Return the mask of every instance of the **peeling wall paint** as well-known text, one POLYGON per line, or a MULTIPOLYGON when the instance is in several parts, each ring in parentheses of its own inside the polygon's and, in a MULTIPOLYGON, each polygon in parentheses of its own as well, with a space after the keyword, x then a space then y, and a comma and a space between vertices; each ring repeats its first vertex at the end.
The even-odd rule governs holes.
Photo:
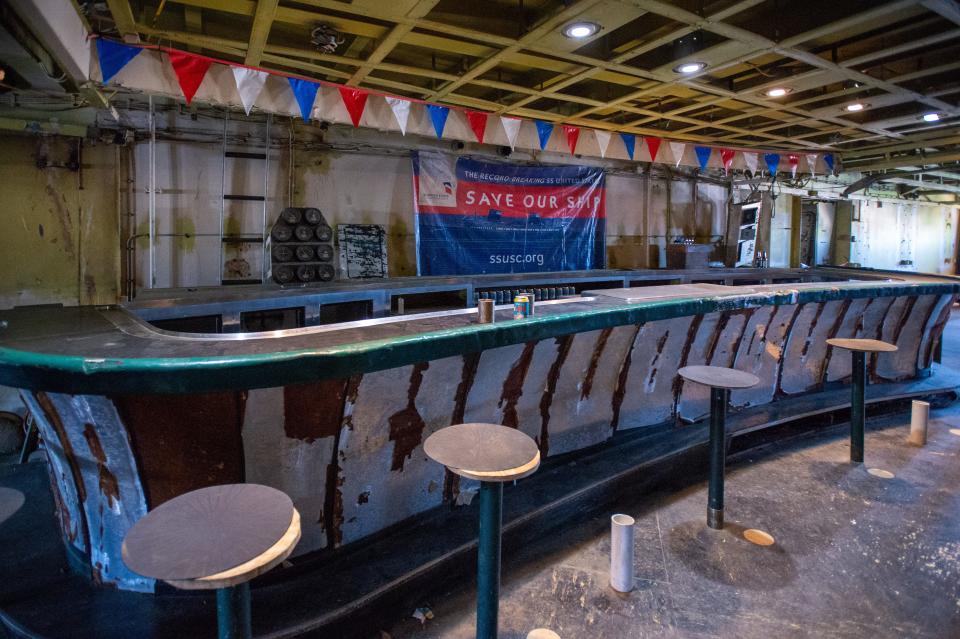
POLYGON ((37 168, 37 157, 46 157, 51 164, 65 163, 76 150, 77 140, 52 136, 43 138, 0 134, 0 172, 4 183, 3 232, 0 236, 0 309, 21 305, 59 303, 69 305, 114 303, 118 300, 120 243, 114 147, 85 145, 82 151, 82 166, 79 172, 55 166, 37 168))
POLYGON ((296 554, 337 547, 363 538, 442 503, 459 504, 473 487, 455 480, 424 454, 423 441, 432 433, 454 422, 491 422, 518 428, 536 439, 545 458, 603 443, 619 431, 670 423, 701 420, 710 412, 706 388, 681 381, 676 370, 687 364, 731 366, 757 374, 760 385, 731 393, 733 410, 770 403, 784 397, 821 391, 828 382, 849 382, 851 357, 824 344, 828 337, 874 337, 897 343, 900 350, 871 358, 868 368, 873 382, 910 379, 930 365, 932 346, 944 328, 953 295, 926 295, 832 301, 731 310, 589 331, 372 372, 353 378, 278 388, 181 396, 127 396, 120 398, 33 393, 30 407, 40 415, 65 542, 90 558, 97 579, 128 589, 149 589, 152 584, 129 574, 118 562, 119 542, 137 516, 176 494, 211 483, 249 481, 267 484, 288 493, 302 515, 303 536, 296 554))

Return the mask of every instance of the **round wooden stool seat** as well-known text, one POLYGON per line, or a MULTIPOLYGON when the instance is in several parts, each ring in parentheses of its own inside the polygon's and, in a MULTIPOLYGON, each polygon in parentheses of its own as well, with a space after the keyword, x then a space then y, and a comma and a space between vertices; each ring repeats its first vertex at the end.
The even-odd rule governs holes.
POLYGON ((734 389, 741 389, 753 387, 759 383, 759 378, 750 373, 727 367, 707 366, 698 365, 680 368, 677 373, 686 380, 713 388, 734 389))
POLYGON ((852 351, 867 352, 894 352, 898 350, 897 346, 880 340, 870 339, 836 338, 831 338, 826 340, 827 344, 834 347, 852 351))
POLYGON ((469 423, 450 426, 433 433, 424 443, 424 450, 427 456, 446 467, 455 474, 485 482, 508 482, 530 475, 539 467, 540 453, 535 441, 521 431, 500 425, 480 423, 469 423))
POLYGON ((157 507, 137 522, 128 533, 122 545, 122 557, 125 564, 136 573, 161 580, 181 589, 220 589, 244 583, 276 566, 290 555, 300 537, 300 517, 287 494, 269 487, 255 484, 233 484, 204 488, 181 495, 157 507))

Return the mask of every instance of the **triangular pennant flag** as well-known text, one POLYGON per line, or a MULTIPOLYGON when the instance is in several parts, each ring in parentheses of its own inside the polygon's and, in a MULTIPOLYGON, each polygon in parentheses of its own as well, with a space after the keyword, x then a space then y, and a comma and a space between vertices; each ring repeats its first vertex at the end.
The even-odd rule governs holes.
POLYGON ((535 123, 539 139, 540 149, 544 150, 549 140, 554 127, 552 123, 536 120, 535 123))
POLYGON ((369 93, 365 90, 347 87, 338 87, 341 97, 350 117, 354 127, 358 127, 363 114, 369 93))
POLYGON ((720 151, 720 155, 723 167, 728 175, 735 155, 735 151, 731 149, 721 148, 720 151))
POLYGON ((792 175, 795 179, 799 163, 799 155, 793 154, 788 154, 788 162, 790 166, 792 175))
POLYGON ((652 162, 656 161, 657 154, 662 142, 662 138, 652 137, 646 137, 645 140, 648 147, 649 152, 650 156, 652 162))
POLYGON ((189 105, 212 63, 212 59, 172 50, 167 52, 187 104, 189 105))
POLYGON ((232 69, 239 97, 247 115, 249 115, 256 100, 263 88, 269 74, 267 72, 233 65, 232 69))
POLYGON ((511 149, 515 149, 516 142, 522 121, 522 119, 504 116, 501 116, 500 120, 511 149))
POLYGON ((489 114, 485 112, 471 111, 465 111, 466 116, 469 124, 476 137, 478 142, 483 144, 486 126, 489 114))
POLYGON ((816 162, 819 155, 820 154, 814 153, 810 154, 806 154, 806 158, 809 170, 812 176, 816 174, 816 162))
POLYGON ((695 146, 695 150, 698 160, 701 171, 705 170, 708 162, 712 153, 712 148, 705 146, 695 146))
POLYGON ((627 151, 629 158, 633 160, 635 152, 635 145, 636 139, 633 135, 624 133, 619 133, 620 136, 627 151))
POLYGON ((668 142, 669 146, 675 162, 675 166, 679 167, 685 150, 686 144, 681 142, 668 142))
POLYGON ((834 158, 833 154, 827 153, 823 157, 824 162, 832 174, 834 171, 834 158))
POLYGON ((407 125, 410 112, 411 102, 402 98, 386 97, 385 100, 390 107, 403 136, 405 132, 407 125))
POLYGON ((297 78, 288 78, 288 81, 299 107, 302 119, 306 122, 310 120, 317 93, 320 86, 319 84, 311 81, 297 78))
POLYGON ((102 82, 106 84, 128 63, 141 52, 141 48, 118 43, 101 38, 97 38, 96 42, 98 57, 102 75, 102 82))
POLYGON ((599 148, 601 157, 604 158, 612 135, 609 131, 594 130, 595 137, 599 148))
POLYGON ((751 175, 756 175, 757 171, 758 163, 759 158, 757 153, 745 152, 741 155, 743 155, 744 162, 751 175))
POLYGON ((766 164, 771 175, 776 176, 777 170, 780 160, 780 155, 776 153, 768 153, 764 155, 764 160, 766 164))
POLYGON ((580 132, 580 128, 575 126, 567 125, 562 125, 562 128, 565 134, 567 144, 571 154, 574 154, 579 136, 580 132))
POLYGON ((435 131, 438 138, 442 138, 443 133, 449 113, 449 108, 439 105, 428 104, 427 109, 435 131))

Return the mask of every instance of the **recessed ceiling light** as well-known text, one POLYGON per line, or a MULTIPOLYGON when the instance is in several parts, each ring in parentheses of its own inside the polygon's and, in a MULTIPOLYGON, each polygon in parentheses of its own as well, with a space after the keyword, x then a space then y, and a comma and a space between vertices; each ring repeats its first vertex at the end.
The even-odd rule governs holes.
POLYGON ((846 106, 845 110, 849 112, 855 112, 862 111, 866 105, 858 102, 859 103, 853 103, 846 106))
POLYGON ((674 71, 683 74, 692 74, 703 70, 707 65, 702 62, 686 62, 688 63, 683 63, 674 68, 674 71))
POLYGON ((562 30, 563 35, 570 38, 581 39, 589 37, 597 33, 600 29, 600 25, 590 22, 574 22, 564 27, 562 30))
POLYGON ((784 87, 777 87, 766 90, 766 96, 774 98, 783 97, 792 90, 784 87))
POLYGON ((927 122, 936 122, 940 120, 940 114, 935 112, 931 112, 923 114, 922 119, 927 122))

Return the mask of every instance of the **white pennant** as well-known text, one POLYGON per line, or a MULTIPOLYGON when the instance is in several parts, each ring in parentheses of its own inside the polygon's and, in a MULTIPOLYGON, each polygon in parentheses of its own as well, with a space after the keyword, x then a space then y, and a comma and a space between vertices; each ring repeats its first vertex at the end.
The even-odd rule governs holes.
POLYGON ((611 133, 607 131, 597 130, 593 130, 599 147, 601 158, 605 158, 605 153, 608 147, 611 137, 611 133))
POLYGON ((233 66, 232 69, 237 89, 243 106, 247 115, 249 115, 255 102, 262 90, 269 74, 265 71, 261 71, 244 67, 233 66))
POLYGON ((811 154, 806 154, 806 158, 811 175, 815 175, 816 169, 816 162, 819 155, 820 154, 815 153, 811 154))
POLYGON ((678 168, 682 159, 686 144, 681 142, 669 142, 670 149, 675 161, 675 164, 678 168))
POLYGON ((508 142, 512 150, 515 149, 516 142, 522 122, 520 119, 505 116, 501 116, 500 120, 507 137, 508 142))
POLYGON ((409 118, 411 102, 405 99, 390 97, 385 97, 386 101, 390 107, 401 131, 404 136, 409 118))
POLYGON ((742 152, 745 165, 752 175, 756 174, 757 167, 759 158, 757 153, 742 152))

